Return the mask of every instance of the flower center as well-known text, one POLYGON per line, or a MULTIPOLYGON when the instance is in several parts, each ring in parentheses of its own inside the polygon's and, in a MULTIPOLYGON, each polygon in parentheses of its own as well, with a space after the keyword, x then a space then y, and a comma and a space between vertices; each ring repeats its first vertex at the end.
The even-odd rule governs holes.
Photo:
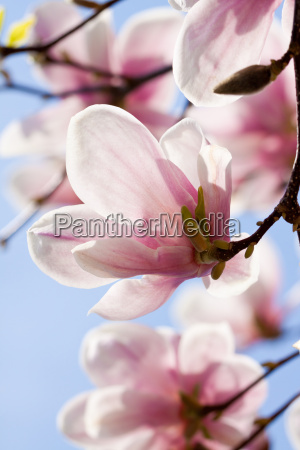
POLYGON ((209 229, 208 222, 205 211, 205 205, 203 188, 200 186, 198 190, 198 202, 195 211, 195 219, 187 206, 183 206, 181 209, 184 233, 189 239, 195 249, 195 261, 198 265, 218 263, 213 268, 211 274, 212 278, 216 280, 222 275, 225 267, 225 262, 218 257, 218 249, 228 250, 230 247, 230 243, 222 240, 215 240, 212 244, 210 241, 208 229, 209 229))

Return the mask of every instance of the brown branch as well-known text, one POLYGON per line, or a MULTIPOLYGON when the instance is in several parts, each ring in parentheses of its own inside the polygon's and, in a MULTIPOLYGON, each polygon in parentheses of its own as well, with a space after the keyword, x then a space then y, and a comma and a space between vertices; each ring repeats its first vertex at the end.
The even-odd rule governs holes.
POLYGON ((0 58, 4 58, 14 54, 18 54, 22 53, 31 52, 42 53, 47 51, 54 46, 66 38, 80 29, 84 26, 89 22, 96 18, 101 12, 119 2, 123 0, 111 0, 106 3, 101 5, 99 4, 95 12, 90 16, 58 37, 52 40, 45 44, 20 47, 12 47, 0 46, 0 58))
POLYGON ((45 99, 60 98, 66 98, 71 96, 76 95, 87 93, 91 93, 102 92, 109 93, 115 95, 121 95, 123 96, 126 91, 123 87, 119 87, 108 85, 100 85, 82 86, 77 89, 53 93, 21 84, 17 83, 10 81, 12 82, 7 83, 0 87, 0 91, 9 90, 14 90, 28 94, 35 95, 45 99))
POLYGON ((267 377, 273 372, 288 362, 299 356, 299 351, 297 350, 290 355, 276 362, 271 362, 263 363, 262 366, 267 367, 267 371, 255 380, 244 389, 227 401, 223 403, 218 405, 206 406, 199 407, 199 411, 203 416, 212 412, 223 411, 229 407, 243 396, 260 382, 267 377))
POLYGON ((53 57, 49 55, 45 55, 45 56, 42 60, 42 64, 47 63, 45 64, 50 64, 62 66, 72 67, 82 71, 91 73, 96 75, 100 77, 111 78, 124 79, 121 75, 117 75, 107 71, 88 65, 84 65, 78 62, 66 59, 67 60, 60 60, 53 57))
POLYGON ((278 204, 273 211, 260 225, 258 230, 249 237, 240 241, 232 242, 228 250, 217 249, 216 254, 220 261, 228 261, 241 251, 245 249, 251 244, 257 244, 263 236, 274 224, 281 216, 289 223, 293 224, 293 230, 298 232, 299 243, 300 241, 300 207, 297 199, 300 186, 300 43, 300 0, 295 0, 294 20, 292 34, 289 49, 278 62, 282 65, 281 70, 287 65, 292 57, 294 60, 296 87, 297 111, 297 146, 295 159, 293 169, 284 194, 278 204))
POLYGON ((298 393, 294 396, 274 413, 270 416, 266 418, 259 419, 256 424, 259 424, 258 428, 246 439, 233 449, 234 450, 240 450, 245 448, 245 446, 252 442, 259 434, 263 432, 265 428, 281 415, 293 402, 299 398, 300 398, 300 393, 298 393))
POLYGON ((22 228, 37 214, 40 209, 46 202, 60 187, 66 179, 66 171, 64 170, 57 180, 57 176, 55 179, 50 182, 51 184, 46 193, 42 196, 29 202, 27 206, 9 223, 5 227, 0 230, 0 245, 5 246, 10 238, 13 236, 22 228))
POLYGON ((14 90, 28 94, 39 96, 45 99, 60 98, 64 98, 85 93, 103 92, 119 97, 123 97, 141 86, 141 85, 150 81, 171 71, 173 66, 167 66, 154 71, 148 74, 139 77, 127 78, 124 76, 110 74, 111 77, 122 77, 125 84, 120 86, 116 86, 105 84, 83 86, 73 90, 65 91, 54 93, 18 83, 14 83, 10 78, 4 85, 0 86, 0 91, 7 90, 14 90))

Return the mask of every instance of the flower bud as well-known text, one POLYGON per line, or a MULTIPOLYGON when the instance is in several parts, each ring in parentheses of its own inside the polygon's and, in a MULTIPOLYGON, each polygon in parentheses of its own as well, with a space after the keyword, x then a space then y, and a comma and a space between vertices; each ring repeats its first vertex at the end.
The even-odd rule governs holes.
POLYGON ((252 65, 241 70, 235 73, 219 84, 214 88, 214 92, 218 94, 233 95, 243 95, 252 94, 257 92, 261 90, 269 84, 274 79, 274 75, 271 70, 271 65, 266 66, 264 65, 252 65))

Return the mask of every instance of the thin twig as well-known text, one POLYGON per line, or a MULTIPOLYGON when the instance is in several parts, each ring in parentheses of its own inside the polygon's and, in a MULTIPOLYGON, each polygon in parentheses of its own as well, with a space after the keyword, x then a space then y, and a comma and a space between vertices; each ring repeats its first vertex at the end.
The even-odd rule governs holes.
POLYGON ((3 58, 11 55, 29 52, 33 52, 40 53, 45 52, 86 25, 89 22, 96 18, 101 12, 110 7, 123 0, 111 0, 106 3, 101 5, 100 5, 92 15, 85 19, 77 25, 71 28, 66 32, 54 39, 45 44, 20 47, 14 48, 16 47, 10 47, 0 46, 0 57, 3 58))
POLYGON ((40 209, 46 202, 62 185, 66 178, 66 174, 65 169, 58 179, 56 175, 55 180, 51 179, 49 185, 45 194, 39 198, 31 201, 28 204, 13 220, 0 230, 0 245, 5 246, 10 238, 14 235, 22 228, 38 213, 40 209))
POLYGON ((300 393, 298 393, 294 396, 287 402, 274 413, 270 416, 266 418, 260 419, 258 420, 259 426, 249 437, 239 444, 232 450, 240 450, 253 441, 259 434, 263 432, 265 428, 281 415, 293 402, 299 398, 300 398, 300 393))
POLYGON ((122 75, 117 75, 112 73, 105 70, 100 69, 93 66, 80 64, 81 63, 70 60, 60 60, 53 57, 49 55, 45 55, 45 58, 43 59, 42 64, 46 63, 48 64, 52 64, 62 66, 66 66, 75 68, 82 71, 91 73, 96 75, 100 77, 111 78, 123 79, 122 75))
MULTIPOLYGON (((150 81, 171 71, 173 66, 167 66, 139 77, 126 78, 124 75, 123 80, 125 84, 118 86, 107 84, 99 84, 84 86, 71 90, 54 93, 15 82, 10 79, 9 81, 0 87, 0 91, 9 90, 14 90, 28 94, 39 96, 45 99, 60 98, 66 98, 74 95, 78 95, 88 93, 95 93, 99 92, 111 94, 115 96, 123 98, 123 97, 141 86, 141 85, 150 81)), ((109 75, 113 76, 115 75, 111 74, 109 75)), ((119 75, 115 76, 119 78, 119 75)))
POLYGON ((267 371, 255 380, 244 389, 227 401, 218 405, 204 406, 200 407, 199 412, 201 412, 201 415, 205 415, 211 412, 219 411, 223 411, 229 407, 243 396, 260 382, 267 377, 273 372, 288 362, 299 356, 299 351, 295 351, 290 355, 284 358, 277 362, 268 362, 263 364, 263 366, 268 368, 267 371))

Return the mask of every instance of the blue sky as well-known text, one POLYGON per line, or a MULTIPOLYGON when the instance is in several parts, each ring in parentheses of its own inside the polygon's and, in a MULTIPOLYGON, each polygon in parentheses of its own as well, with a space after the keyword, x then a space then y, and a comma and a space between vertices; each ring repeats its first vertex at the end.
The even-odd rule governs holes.
MULTIPOLYGON (((25 230, 21 230, 9 243, 6 249, 0 251, 1 281, 1 304, 0 347, 1 362, 0 381, 0 447, 7 449, 23 449, 64 450, 72 447, 56 430, 55 417, 62 404, 72 396, 91 387, 87 378, 78 365, 78 351, 82 338, 87 331, 103 322, 97 315, 87 316, 87 312, 101 297, 107 288, 96 289, 90 291, 68 288, 60 285, 39 271, 28 255, 25 230)), ((283 268, 283 279, 282 294, 299 279, 299 256, 296 251, 296 243, 288 224, 279 222, 270 233, 282 256, 283 268)), ((271 377, 269 400, 263 409, 264 414, 271 412, 299 389, 299 361, 295 361, 271 377)), ((29 96, 8 92, 0 95, 0 129, 17 117, 22 117, 42 107, 45 102, 29 96)), ((290 352, 292 343, 299 339, 300 329, 298 334, 290 335, 280 342, 268 343, 253 347, 248 352, 259 361, 276 360, 290 352)), ((1 162, 1 207, 0 226, 5 225, 17 212, 12 205, 5 189, 6 178, 17 162, 13 159, 1 162)), ((115 10, 117 27, 129 16, 138 10, 158 6, 167 6, 167 0, 124 0, 115 10)), ((7 65, 17 80, 27 83, 34 83, 25 57, 17 56, 10 59, 7 65)), ((151 326, 172 325, 169 310, 173 298, 159 310, 138 320, 151 326)), ((290 449, 284 430, 283 418, 269 428, 274 450, 290 449)), ((7 24, 22 17, 28 9, 27 0, 5 1, 1 3, 7 8, 7 24)), ((241 218, 243 231, 253 232, 257 218, 249 215, 241 218)), ((290 319, 290 325, 300 323, 299 312, 290 319)))

